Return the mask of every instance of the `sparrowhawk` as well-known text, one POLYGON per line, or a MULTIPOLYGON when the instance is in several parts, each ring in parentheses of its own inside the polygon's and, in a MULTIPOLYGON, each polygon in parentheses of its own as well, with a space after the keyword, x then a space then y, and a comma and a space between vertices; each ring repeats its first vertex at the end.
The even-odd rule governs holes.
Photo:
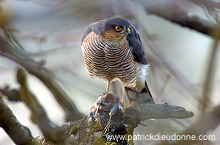
POLYGON ((110 91, 109 90, 110 83, 118 79, 122 84, 122 101, 124 105, 124 92, 126 91, 129 100, 138 104, 143 103, 155 103, 152 97, 146 82, 147 70, 149 66, 147 62, 141 40, 139 34, 134 26, 126 20, 122 18, 109 18, 107 19, 101 20, 91 24, 88 26, 83 36, 81 45, 85 64, 86 67, 90 76, 100 78, 107 82, 106 92, 110 91))

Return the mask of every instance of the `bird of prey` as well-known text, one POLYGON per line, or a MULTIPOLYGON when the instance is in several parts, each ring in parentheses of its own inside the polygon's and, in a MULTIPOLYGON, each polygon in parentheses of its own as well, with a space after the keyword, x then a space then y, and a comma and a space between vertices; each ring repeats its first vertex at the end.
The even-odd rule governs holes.
POLYGON ((142 44, 139 34, 134 26, 126 20, 122 18, 109 18, 107 19, 101 20, 91 24, 88 26, 82 38, 81 44, 84 60, 85 65, 90 76, 100 78, 107 82, 106 92, 110 91, 109 90, 110 83, 116 80, 120 81, 122 85, 122 104, 125 105, 124 98, 125 90, 130 102, 139 104, 144 103, 154 104, 154 101, 152 97, 146 82, 147 70, 149 66, 147 62, 146 58, 142 44))

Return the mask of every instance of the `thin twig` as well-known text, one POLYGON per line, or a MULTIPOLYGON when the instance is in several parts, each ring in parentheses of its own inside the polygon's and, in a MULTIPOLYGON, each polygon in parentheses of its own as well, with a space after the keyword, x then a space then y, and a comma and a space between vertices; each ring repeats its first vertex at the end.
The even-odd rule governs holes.
MULTIPOLYGON (((215 71, 214 69, 216 65, 216 62, 218 54, 219 46, 218 48, 220 36, 220 32, 214 30, 213 28, 213 34, 212 34, 215 39, 214 40, 211 51, 208 61, 207 65, 207 69, 206 70, 204 84, 202 94, 201 106, 202 111, 205 111, 209 105, 210 101, 210 94, 214 77, 215 71)), ((216 29, 219 28, 218 26, 216 29)))

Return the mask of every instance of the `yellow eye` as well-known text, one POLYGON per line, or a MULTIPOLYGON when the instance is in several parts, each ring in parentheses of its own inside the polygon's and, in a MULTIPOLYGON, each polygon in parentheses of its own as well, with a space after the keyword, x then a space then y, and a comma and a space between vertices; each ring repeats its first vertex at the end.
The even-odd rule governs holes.
POLYGON ((124 29, 120 26, 115 26, 115 31, 117 31, 118 32, 123 30, 124 29))

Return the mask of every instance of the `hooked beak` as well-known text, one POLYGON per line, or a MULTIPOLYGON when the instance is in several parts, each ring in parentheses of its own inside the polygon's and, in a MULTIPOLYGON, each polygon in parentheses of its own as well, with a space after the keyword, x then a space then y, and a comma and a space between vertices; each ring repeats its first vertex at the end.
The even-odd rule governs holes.
POLYGON ((131 32, 130 28, 127 28, 125 32, 126 36, 127 35, 131 34, 131 32))
POLYGON ((119 33, 127 35, 131 34, 131 32, 130 28, 127 28, 127 30, 124 26, 124 30, 123 30, 119 33))

